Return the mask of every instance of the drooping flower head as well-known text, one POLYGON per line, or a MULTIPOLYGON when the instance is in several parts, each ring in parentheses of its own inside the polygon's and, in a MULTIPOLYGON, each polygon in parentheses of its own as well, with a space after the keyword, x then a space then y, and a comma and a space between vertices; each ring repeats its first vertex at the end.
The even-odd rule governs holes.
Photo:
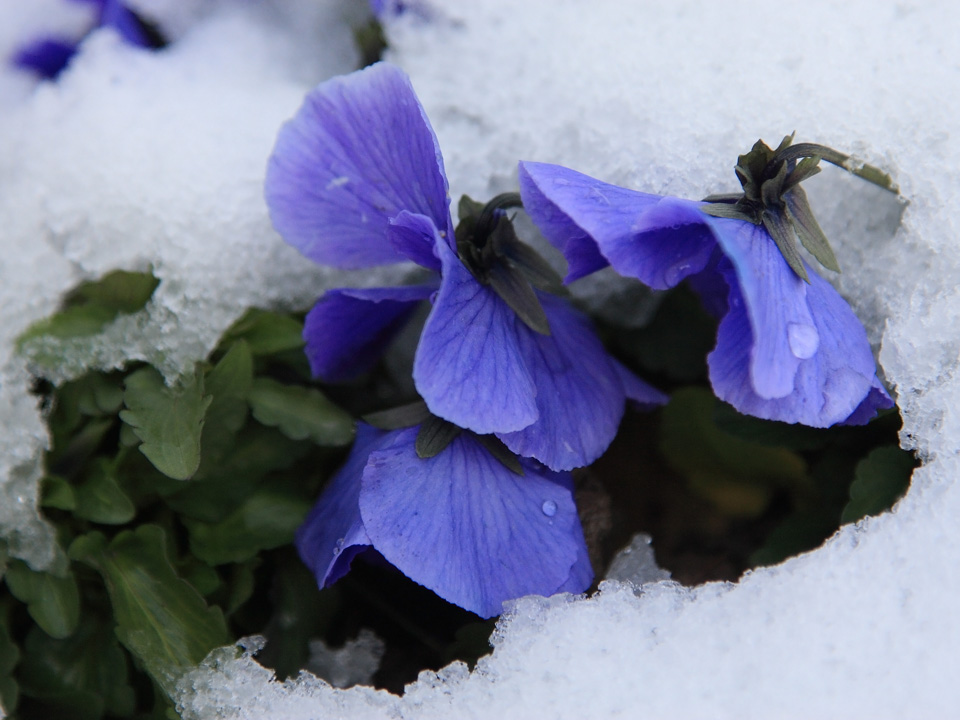
POLYGON ((12 58, 13 64, 23 69, 33 71, 42 78, 55 79, 67 65, 87 35, 99 28, 112 28, 129 44, 140 47, 156 46, 156 41, 146 30, 143 24, 131 10, 120 0, 70 0, 75 3, 80 3, 92 6, 94 15, 89 29, 79 37, 67 37, 56 35, 51 35, 38 38, 20 47, 12 58))
POLYGON ((309 94, 296 116, 282 128, 268 166, 265 193, 274 225, 286 240, 317 262, 348 268, 412 261, 438 274, 440 278, 418 286, 336 290, 326 293, 308 315, 304 333, 313 373, 329 381, 344 379, 370 368, 422 300, 433 302, 414 359, 414 384, 432 413, 473 433, 496 434, 513 453, 537 459, 556 471, 587 465, 604 451, 615 434, 627 398, 642 404, 659 404, 665 397, 630 374, 605 352, 586 319, 550 290, 562 290, 550 267, 518 240, 503 209, 518 204, 516 196, 502 196, 485 205, 462 201, 460 224, 455 230, 449 209, 448 186, 436 137, 406 75, 392 65, 382 63, 322 84, 309 94))
POLYGON ((432 417, 419 424, 386 432, 361 423, 350 457, 331 481, 297 534, 296 547, 322 588, 330 585, 347 573, 355 557, 376 552, 404 574, 450 602, 487 618, 501 613, 504 601, 527 595, 585 591, 592 581, 592 571, 573 497, 570 473, 554 473, 536 461, 515 457, 493 438, 461 430, 432 417), (439 431, 443 439, 425 458, 421 448, 425 434, 435 439, 439 431), (423 427, 433 422, 433 430, 423 427))
MULTIPOLYGON (((821 146, 791 145, 788 137, 776 152, 759 142, 749 154, 742 156, 736 170, 744 189, 742 194, 710 197, 705 203, 648 194, 614 186, 560 166, 528 162, 520 163, 520 185, 525 209, 547 238, 565 253, 570 267, 568 282, 609 265, 625 276, 635 277, 655 289, 669 289, 685 279, 722 315, 715 348, 708 358, 711 384, 717 396, 742 412, 767 419, 824 427, 840 423, 862 423, 893 403, 876 376, 876 366, 864 328, 843 298, 801 258, 795 236, 825 268, 837 270, 836 260, 813 215, 799 182, 817 172, 819 158, 854 168, 847 157, 821 146)), ((870 167, 857 167, 857 173, 891 187, 889 180, 870 167)))

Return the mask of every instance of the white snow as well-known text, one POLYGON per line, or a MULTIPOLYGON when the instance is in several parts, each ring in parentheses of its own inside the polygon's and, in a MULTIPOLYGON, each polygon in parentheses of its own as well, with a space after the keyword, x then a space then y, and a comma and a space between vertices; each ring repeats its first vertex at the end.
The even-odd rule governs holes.
MULTIPOLYGON (((960 559, 960 457, 960 275, 958 145, 954 133, 960 110, 960 13, 951 2, 809 0, 801 4, 680 0, 676 2, 453 0, 432 3, 432 13, 401 16, 390 25, 391 58, 409 71, 441 143, 454 199, 464 191, 479 199, 514 186, 517 159, 558 162, 632 188, 693 198, 736 188, 732 165, 760 137, 775 145, 785 133, 848 151, 895 174, 908 206, 830 167, 811 183, 811 201, 845 271, 836 282, 862 316, 906 418, 901 440, 925 459, 907 496, 891 513, 844 528, 821 549, 730 583, 685 589, 667 581, 635 588, 609 581, 594 598, 520 599, 500 621, 494 652, 471 673, 462 664, 424 675, 401 698, 363 688, 338 690, 308 675, 279 684, 248 656, 222 650, 184 681, 181 702, 185 717, 261 718, 889 717, 942 717, 958 706, 960 559)), ((116 327, 96 346, 71 349, 70 372, 144 356, 172 373, 203 354, 245 305, 305 306, 329 276, 305 263, 271 231, 259 189, 275 130, 292 113, 309 85, 354 63, 346 47, 327 55, 306 28, 334 23, 329 42, 343 42, 345 8, 335 2, 201 3, 182 13, 176 2, 138 0, 176 31, 177 43, 156 56, 123 47, 107 32, 94 37, 62 81, 27 93, 5 90, 18 84, 0 73, 0 210, 3 265, 0 271, 0 527, 17 554, 40 566, 51 561, 49 537, 34 508, 45 430, 28 392, 29 374, 10 343, 31 321, 51 313, 65 289, 113 268, 152 268, 163 283, 128 337, 116 327)), ((9 3, 0 6, 0 52, 12 47, 10 26, 26 14, 9 3)))

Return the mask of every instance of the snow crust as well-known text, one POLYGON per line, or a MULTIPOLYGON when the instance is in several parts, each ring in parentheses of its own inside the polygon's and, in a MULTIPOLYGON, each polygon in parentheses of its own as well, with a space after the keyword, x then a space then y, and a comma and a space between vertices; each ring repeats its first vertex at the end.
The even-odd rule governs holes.
MULTIPOLYGON (((409 72, 439 137, 454 198, 465 192, 480 199, 514 186, 517 159, 555 162, 640 190, 694 198, 737 188, 731 167, 758 137, 775 145, 785 133, 848 151, 893 173, 909 205, 828 167, 807 191, 845 272, 835 281, 863 319, 906 419, 900 440, 924 458, 906 498, 890 513, 842 528, 824 547, 731 584, 714 583, 689 590, 666 580, 637 587, 608 580, 593 598, 527 598, 514 602, 495 633, 495 651, 470 673, 461 663, 422 677, 400 698, 364 687, 341 691, 308 674, 280 684, 246 652, 219 650, 182 682, 180 708, 186 718, 874 717, 943 716, 960 702, 960 613, 955 612, 960 588, 960 457, 960 220, 960 151, 954 131, 960 110, 960 46, 954 37, 960 12, 952 2, 850 1, 841 7, 825 0, 794 4, 684 0, 676 2, 447 0, 390 21, 391 58, 409 72)), ((0 250, 0 530, 15 554, 40 567, 53 562, 49 531, 35 512, 36 492, 46 431, 31 397, 26 363, 13 354, 12 339, 31 322, 52 312, 66 289, 113 269, 152 269, 162 282, 148 308, 89 347, 69 348, 67 374, 146 357, 172 375, 210 350, 218 335, 248 305, 303 308, 333 276, 307 264, 271 231, 261 196, 263 169, 276 131, 316 80, 351 68, 356 59, 344 43, 348 2, 211 3, 139 0, 175 31, 176 43, 156 56, 123 47, 109 32, 92 38, 60 83, 29 90, 0 72, 0 250), (310 14, 338 49, 327 54, 302 20, 310 14)), ((0 52, 7 52, 27 11, 0 5, 0 52)))

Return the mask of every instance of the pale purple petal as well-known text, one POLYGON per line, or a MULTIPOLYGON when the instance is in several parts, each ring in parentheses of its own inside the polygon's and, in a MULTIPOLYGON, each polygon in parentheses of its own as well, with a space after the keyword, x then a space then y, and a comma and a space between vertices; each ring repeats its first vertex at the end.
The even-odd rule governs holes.
POLYGON ((785 397, 765 398, 756 392, 749 370, 751 350, 754 344, 752 326, 739 288, 735 282, 731 285, 728 314, 719 325, 717 346, 708 358, 711 382, 716 395, 741 412, 763 418, 818 427, 826 427, 842 422, 855 413, 864 401, 883 403, 875 394, 875 364, 864 329, 847 304, 826 281, 808 267, 811 284, 807 286, 806 297, 819 339, 816 351, 808 358, 799 360, 793 383, 785 397), (870 394, 877 400, 869 401, 870 394))
POLYGON ((600 253, 595 241, 546 195, 537 183, 542 178, 545 185, 550 171, 555 166, 536 163, 520 162, 518 171, 521 195, 525 211, 544 236, 564 254, 568 264, 568 272, 565 279, 568 283, 606 267, 609 263, 600 253))
POLYGON ((627 399, 635 409, 649 410, 667 403, 669 399, 667 395, 638 377, 612 357, 609 359, 621 381, 627 399))
POLYGON ((785 397, 794 391, 797 369, 801 362, 815 355, 821 340, 811 312, 808 295, 813 286, 806 283, 790 269, 776 245, 763 226, 732 219, 710 219, 717 239, 735 271, 735 280, 728 269, 720 268, 729 283, 739 284, 741 302, 745 302, 753 336, 753 348, 750 354, 749 363, 753 391, 763 399, 773 399, 785 397))
POLYGON ((363 526, 359 504, 361 477, 371 450, 384 441, 385 434, 363 423, 358 423, 356 440, 346 463, 338 470, 297 532, 294 543, 302 560, 314 574, 321 588, 332 584, 347 572, 354 557, 373 545, 363 526))
POLYGON ((53 79, 64 69, 77 50, 78 43, 64 38, 48 37, 39 39, 20 48, 11 59, 12 64, 23 69, 32 71, 44 78, 53 79))
POLYGON ((518 321, 513 310, 487 286, 478 282, 443 242, 436 246, 443 266, 441 284, 422 334, 415 358, 413 376, 418 391, 434 414, 462 427, 481 433, 518 430, 532 424, 538 416, 534 382, 521 357, 518 338, 518 321))
POLYGON ((638 192, 608 184, 560 166, 537 163, 521 162, 519 171, 521 192, 526 210, 543 234, 567 256, 571 271, 568 281, 598 268, 588 248, 591 239, 599 252, 620 274, 636 278, 655 289, 669 288, 706 267, 715 246, 715 240, 696 202, 638 192))
POLYGON ((303 334, 306 345, 305 349, 313 374, 329 382, 348 380, 365 372, 373 366, 422 301, 426 300, 437 289, 433 284, 392 288, 340 289, 327 291, 306 316, 303 334))
POLYGON ((105 0, 102 4, 99 23, 101 27, 110 27, 117 31, 127 43, 135 46, 146 47, 150 46, 150 41, 143 29, 141 24, 136 15, 121 2, 117 0, 105 0))
POLYGON ((376 549, 405 575, 453 603, 487 618, 501 613, 503 601, 529 594, 549 595, 571 586, 570 575, 576 565, 577 581, 571 591, 584 591, 588 585, 578 558, 585 548, 571 491, 539 473, 535 463, 524 463, 525 476, 514 474, 495 459, 468 433, 461 434, 441 454, 426 460, 417 457, 414 447, 417 427, 392 434, 393 442, 372 453, 363 475, 360 503, 362 521, 376 549))
POLYGON ((284 239, 316 262, 350 268, 399 262, 405 258, 391 243, 387 231, 390 220, 404 210, 429 217, 440 231, 451 234, 446 181, 437 140, 407 77, 400 69, 380 62, 369 68, 327 81, 311 92, 295 116, 282 127, 267 168, 265 191, 272 222, 284 239))
POLYGON ((847 425, 864 425, 875 417, 878 411, 889 409, 894 406, 894 402, 879 380, 875 376, 870 390, 866 397, 848 418, 840 424, 847 425))
POLYGON ((538 294, 549 321, 551 336, 539 335, 525 326, 518 326, 517 333, 522 360, 536 386, 536 403, 540 418, 533 424, 516 432, 502 432, 497 434, 515 454, 535 458, 554 470, 566 470, 590 464, 605 451, 616 434, 625 407, 625 391, 621 376, 586 319, 561 299, 550 295, 538 294))
POLYGON ((424 267, 439 272, 441 268, 435 247, 438 242, 444 242, 432 220, 426 216, 412 213, 402 210, 396 217, 391 219, 387 231, 389 240, 396 250, 407 258, 424 267))

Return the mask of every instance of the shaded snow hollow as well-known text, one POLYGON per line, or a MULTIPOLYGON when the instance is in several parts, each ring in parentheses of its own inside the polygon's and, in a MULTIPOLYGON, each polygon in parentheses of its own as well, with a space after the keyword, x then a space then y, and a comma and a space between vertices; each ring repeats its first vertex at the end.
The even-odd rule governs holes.
MULTIPOLYGON (((517 159, 557 162, 635 189, 695 198, 736 187, 732 165, 760 137, 775 145, 785 133, 853 152, 893 173, 910 205, 902 208, 881 192, 829 168, 810 184, 809 195, 846 273, 835 280, 863 319, 906 419, 901 441, 925 459, 906 498, 890 513, 844 528, 820 549, 730 583, 688 589, 666 582, 633 588, 609 582, 592 598, 521 599, 502 617, 493 653, 470 674, 462 664, 424 675, 401 698, 364 688, 336 690, 308 675, 281 684, 248 657, 222 651, 184 680, 180 707, 187 718, 460 718, 941 716, 958 704, 960 492, 957 441, 960 437, 960 340, 959 145, 950 134, 960 113, 960 47, 954 37, 960 13, 950 2, 777 3, 684 1, 668 3, 463 1, 431 3, 426 16, 408 14, 390 23, 391 58, 409 72, 440 139, 454 198, 465 192, 480 198, 514 186, 517 159)), ((52 312, 66 289, 114 268, 153 269, 162 282, 150 306, 96 351, 77 355, 67 372, 144 357, 172 372, 203 355, 245 306, 303 307, 332 276, 306 264, 271 231, 261 196, 263 169, 275 132, 312 84, 355 63, 342 17, 350 2, 138 1, 174 30, 179 42, 156 56, 124 48, 109 33, 93 38, 59 85, 28 92, 20 81, 0 76, 0 215, 3 219, 0 295, 0 526, 17 554, 40 566, 51 561, 49 532, 34 510, 45 431, 11 340, 29 323, 52 312), (315 28, 327 41, 311 41, 304 28, 315 28)), ((11 3, 0 9, 0 52, 12 47, 11 23, 37 19, 11 3)))

